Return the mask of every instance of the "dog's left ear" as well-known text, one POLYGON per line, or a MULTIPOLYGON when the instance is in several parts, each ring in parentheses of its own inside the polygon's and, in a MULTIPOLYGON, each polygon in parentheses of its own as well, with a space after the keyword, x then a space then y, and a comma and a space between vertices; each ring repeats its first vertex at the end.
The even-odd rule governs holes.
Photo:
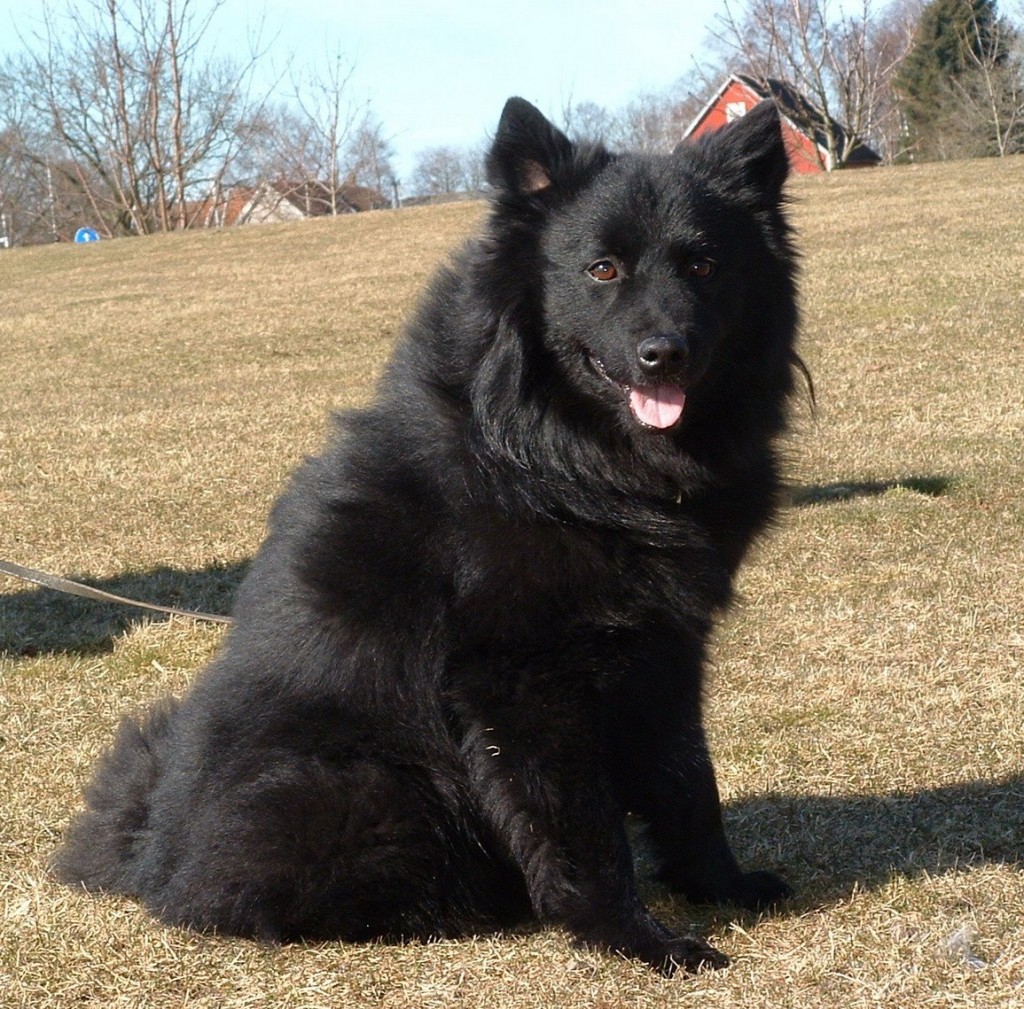
POLYGON ((782 135, 779 115, 772 101, 763 101, 750 110, 747 114, 723 128, 704 137, 701 141, 716 171, 716 180, 745 202, 755 206, 778 206, 782 198, 782 189, 789 172, 789 161, 782 135))
POLYGON ((574 147, 566 136, 549 122, 538 109, 522 98, 512 97, 505 104, 493 143, 487 157, 487 177, 491 185, 497 190, 517 196, 530 196, 542 193, 554 186, 562 171, 572 164, 574 147))

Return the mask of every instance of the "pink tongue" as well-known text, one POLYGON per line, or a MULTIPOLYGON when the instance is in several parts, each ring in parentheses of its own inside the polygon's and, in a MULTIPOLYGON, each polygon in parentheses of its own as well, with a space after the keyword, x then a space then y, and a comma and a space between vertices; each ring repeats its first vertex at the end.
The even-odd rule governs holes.
POLYGON ((673 426, 682 416, 686 395, 679 387, 662 385, 645 390, 633 388, 630 392, 630 405, 634 414, 643 424, 655 428, 664 429, 673 426))

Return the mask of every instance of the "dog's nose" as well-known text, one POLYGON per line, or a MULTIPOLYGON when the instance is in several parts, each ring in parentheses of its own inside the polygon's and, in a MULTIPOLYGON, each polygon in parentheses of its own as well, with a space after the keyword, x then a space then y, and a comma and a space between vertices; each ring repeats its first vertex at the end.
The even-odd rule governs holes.
POLYGON ((643 339, 637 347, 637 352, 640 369, 647 375, 652 377, 677 375, 685 368, 688 354, 686 341, 679 335, 657 335, 643 339))

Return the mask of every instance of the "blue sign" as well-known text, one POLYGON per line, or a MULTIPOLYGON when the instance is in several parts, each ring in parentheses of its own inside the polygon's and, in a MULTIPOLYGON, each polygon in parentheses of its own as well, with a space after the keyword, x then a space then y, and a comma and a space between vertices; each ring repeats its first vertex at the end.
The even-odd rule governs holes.
POLYGON ((96 230, 90 227, 82 227, 75 233, 74 242, 77 244, 97 242, 100 237, 96 230))

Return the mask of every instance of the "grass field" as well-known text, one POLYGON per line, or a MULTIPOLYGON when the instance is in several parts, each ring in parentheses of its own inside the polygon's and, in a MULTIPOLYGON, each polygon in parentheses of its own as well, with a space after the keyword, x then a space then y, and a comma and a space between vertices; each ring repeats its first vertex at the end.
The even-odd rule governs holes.
MULTIPOLYGON (((163 929, 129 901, 93 898, 55 886, 46 867, 92 765, 122 712, 185 685, 218 645, 221 629, 70 599, 0 576, 0 1007, 60 1007, 339 1007, 536 1009, 689 1006, 754 1009, 1024 1006, 1024 242, 1024 158, 844 174, 792 184, 803 265, 803 351, 816 380, 818 411, 801 402, 789 451, 794 502, 741 578, 742 601, 718 637, 710 698, 711 730, 732 836, 744 862, 783 869, 799 896, 770 918, 688 906, 649 883, 645 892, 664 920, 701 929, 736 960, 728 971, 664 981, 634 963, 577 950, 556 930, 402 947, 324 945, 281 949, 163 929)), ((81 578, 122 593, 189 607, 222 610, 261 537, 266 510, 291 467, 321 442, 328 410, 364 400, 409 307, 435 263, 479 221, 480 206, 461 205, 234 231, 0 252, 0 558, 81 578)))

